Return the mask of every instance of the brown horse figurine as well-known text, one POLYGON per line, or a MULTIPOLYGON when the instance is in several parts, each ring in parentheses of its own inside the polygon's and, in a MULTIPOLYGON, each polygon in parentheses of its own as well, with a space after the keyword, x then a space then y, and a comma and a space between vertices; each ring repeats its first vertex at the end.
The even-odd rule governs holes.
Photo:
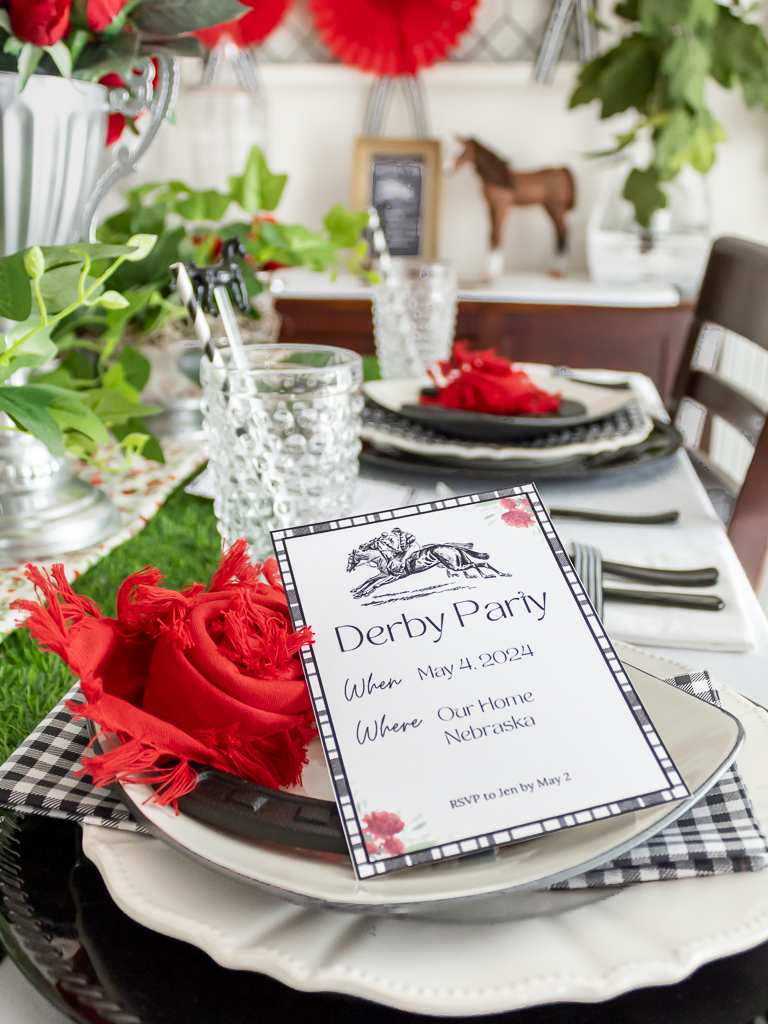
POLYGON ((472 163, 481 179, 491 218, 491 250, 488 259, 486 276, 490 279, 497 277, 503 268, 502 231, 507 211, 513 206, 542 205, 554 223, 557 237, 557 250, 554 265, 550 272, 555 276, 562 276, 566 265, 568 232, 565 215, 574 206, 575 188, 572 172, 566 167, 546 168, 531 172, 516 172, 499 156, 473 138, 459 139, 464 148, 455 161, 454 170, 467 163, 472 163))

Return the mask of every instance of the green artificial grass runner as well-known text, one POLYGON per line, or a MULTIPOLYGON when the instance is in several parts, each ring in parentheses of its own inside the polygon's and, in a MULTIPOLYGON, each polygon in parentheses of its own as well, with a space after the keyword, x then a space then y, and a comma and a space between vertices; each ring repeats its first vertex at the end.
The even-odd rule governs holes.
MULTIPOLYGON (((163 585, 176 589, 194 581, 207 584, 219 561, 222 546, 211 501, 184 493, 185 481, 168 499, 142 532, 117 548, 85 573, 73 585, 73 589, 94 599, 105 615, 114 616, 117 588, 127 576, 149 565, 156 565, 167 577, 163 585)), ((72 685, 74 680, 73 672, 55 655, 41 652, 27 630, 21 628, 7 636, 0 646, 0 764, 4 761, 72 685)))

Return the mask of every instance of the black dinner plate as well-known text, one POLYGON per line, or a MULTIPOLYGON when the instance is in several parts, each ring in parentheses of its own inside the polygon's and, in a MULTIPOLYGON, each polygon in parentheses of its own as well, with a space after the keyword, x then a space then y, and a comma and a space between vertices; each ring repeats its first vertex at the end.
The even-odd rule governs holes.
POLYGON ((540 436, 553 431, 583 425, 604 417, 604 412, 598 415, 588 414, 586 406, 577 401, 562 398, 558 412, 539 415, 507 416, 444 408, 440 406, 405 404, 399 410, 399 414, 411 420, 433 428, 450 437, 465 440, 489 443, 510 444, 523 439, 540 436))
MULTIPOLYGON (((59 1010, 79 1024, 367 1024, 424 1024, 437 1019, 411 1014, 357 998, 328 993, 303 993, 259 973, 226 969, 191 944, 156 933, 131 919, 114 904, 96 867, 81 854, 78 824, 54 819, 5 813, 0 819, 0 937, 10 955, 33 985, 59 1010)), ((748 951, 707 964, 677 985, 647 987, 598 1004, 561 1003, 481 1017, 450 1017, 457 1024, 619 1024, 748 1024, 768 1009, 768 942, 748 951)))
POLYGON ((441 477, 445 476, 502 479, 510 482, 535 480, 540 478, 581 479, 659 463, 673 456, 683 445, 682 435, 673 425, 654 419, 652 432, 641 442, 612 451, 570 458, 559 461, 513 460, 498 461, 485 459, 462 459, 445 456, 420 456, 397 449, 364 444, 360 457, 362 463, 404 473, 441 477))

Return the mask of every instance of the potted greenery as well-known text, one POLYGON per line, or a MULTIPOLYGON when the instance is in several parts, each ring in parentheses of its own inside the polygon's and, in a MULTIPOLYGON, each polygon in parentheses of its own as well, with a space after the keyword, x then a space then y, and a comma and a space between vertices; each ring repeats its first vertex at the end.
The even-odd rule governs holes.
MULTIPOLYGON (((272 173, 259 147, 253 147, 241 174, 230 177, 228 192, 194 190, 178 181, 144 185, 125 193, 126 207, 106 221, 97 232, 100 242, 123 245, 136 233, 149 231, 158 236, 156 247, 142 260, 123 263, 111 280, 128 301, 124 308, 82 307, 60 324, 55 335, 61 353, 85 346, 99 351, 99 365, 108 364, 121 346, 130 345, 144 353, 152 363, 153 373, 149 386, 150 400, 167 409, 152 425, 164 434, 185 433, 201 425, 199 387, 195 381, 195 337, 185 318, 185 310, 172 291, 171 263, 195 260, 200 266, 215 262, 225 240, 236 237, 242 241, 247 255, 240 265, 251 305, 251 319, 240 324, 247 341, 276 342, 280 324, 269 279, 277 267, 303 266, 313 270, 334 272, 342 260, 357 274, 367 247, 359 236, 369 217, 365 212, 350 212, 338 203, 326 214, 322 232, 278 220, 276 213, 288 175, 272 173)), ((65 364, 70 373, 91 371, 81 356, 68 355, 65 364)))
POLYGON ((616 144, 601 157, 633 152, 639 139, 645 142, 646 158, 627 162, 620 185, 621 196, 632 205, 641 250, 650 251, 655 243, 655 227, 664 220, 657 213, 671 205, 675 180, 684 168, 706 174, 715 162, 717 144, 725 140, 725 132, 708 107, 705 85, 710 78, 726 88, 740 86, 747 106, 768 106, 768 43, 760 26, 749 20, 751 7, 718 0, 622 0, 614 10, 622 25, 622 36, 615 45, 582 68, 570 107, 599 100, 602 119, 634 110, 634 123, 616 137, 616 144))

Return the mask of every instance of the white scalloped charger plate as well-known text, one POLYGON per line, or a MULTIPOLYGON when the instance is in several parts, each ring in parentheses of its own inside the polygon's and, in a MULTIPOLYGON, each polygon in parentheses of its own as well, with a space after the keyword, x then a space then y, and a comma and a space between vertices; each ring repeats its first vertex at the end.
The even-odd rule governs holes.
MULTIPOLYGON (((739 952, 768 938, 768 871, 673 881, 644 883, 619 891, 613 898, 567 913, 489 925, 467 925, 398 918, 376 918, 295 905, 262 893, 233 876, 226 877, 192 861, 156 839, 87 825, 84 829, 84 852, 97 864, 115 901, 129 916, 153 929, 199 946, 225 967, 263 972, 299 990, 342 992, 416 1013, 452 1016, 501 1012, 549 1002, 605 1000, 640 986, 675 983, 709 960, 739 952)), ((739 767, 764 830, 768 825, 768 713, 731 690, 721 690, 724 706, 742 720, 748 739, 739 756, 739 767)), ((633 649, 633 661, 656 675, 669 676, 686 672, 685 666, 633 649)))
MULTIPOLYGON (((412 914, 467 922, 506 919, 538 912, 536 904, 542 897, 531 892, 615 858, 675 820, 704 795, 732 763, 742 739, 742 727, 736 718, 628 664, 624 665, 657 730, 692 795, 686 799, 648 807, 633 813, 587 823, 459 860, 445 861, 367 880, 358 880, 346 858, 322 858, 285 847, 271 846, 234 835, 166 807, 147 802, 153 794, 147 786, 123 786, 123 800, 159 839, 217 868, 247 879, 267 892, 298 902, 321 901, 327 908, 393 914, 412 914)), ((594 901, 595 892, 564 895, 559 902, 574 904, 594 901)))

